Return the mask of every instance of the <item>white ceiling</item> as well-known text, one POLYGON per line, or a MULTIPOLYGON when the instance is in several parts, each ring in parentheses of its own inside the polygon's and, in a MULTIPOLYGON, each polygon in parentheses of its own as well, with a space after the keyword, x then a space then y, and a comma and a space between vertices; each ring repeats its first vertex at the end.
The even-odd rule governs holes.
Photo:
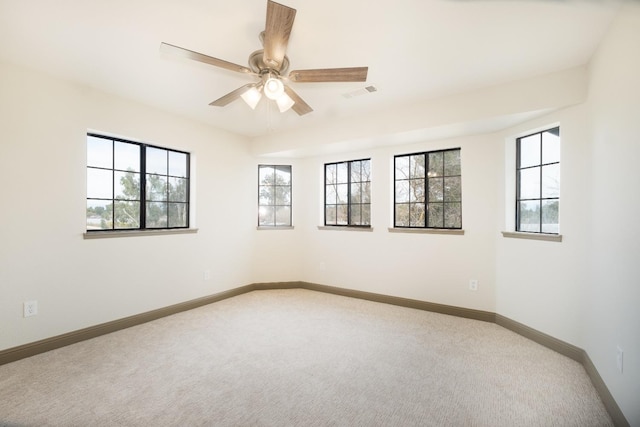
POLYGON ((298 9, 287 52, 293 69, 369 66, 367 83, 291 83, 293 88, 315 111, 301 118, 291 110, 283 114, 264 99, 254 112, 240 99, 223 108, 208 106, 210 102, 250 81, 251 77, 197 62, 168 56, 159 52, 160 42, 170 43, 245 66, 250 53, 262 47, 257 37, 265 24, 266 0, 0 0, 0 60, 36 69, 253 138, 309 127, 314 129, 330 121, 356 118, 429 100, 575 67, 587 63, 616 13, 619 2, 603 0, 401 0, 380 3, 369 0, 281 0, 285 5, 298 9), (347 99, 344 94, 360 90, 374 84, 379 91, 347 99))

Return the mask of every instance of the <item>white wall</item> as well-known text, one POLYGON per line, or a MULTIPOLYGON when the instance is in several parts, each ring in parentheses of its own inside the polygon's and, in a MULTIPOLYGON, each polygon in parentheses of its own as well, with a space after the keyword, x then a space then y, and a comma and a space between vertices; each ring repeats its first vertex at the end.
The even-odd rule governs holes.
POLYGON ((496 310, 500 314, 575 345, 582 346, 582 303, 586 277, 586 252, 589 241, 588 224, 590 193, 586 190, 588 186, 590 157, 589 152, 589 132, 585 124, 588 120, 586 107, 582 105, 563 110, 494 135, 502 149, 500 155, 503 161, 501 186, 498 190, 499 213, 497 227, 503 231, 514 231, 515 221, 515 137, 559 125, 561 138, 560 232, 563 238, 562 243, 506 238, 497 233, 496 274, 497 278, 496 299, 496 310))
POLYGON ((0 350, 243 285, 252 281, 251 252, 252 248, 255 200, 246 189, 252 187, 253 158, 248 154, 248 144, 244 139, 83 87, 0 63, 0 180, 3 184, 0 213, 0 350), (86 183, 86 133, 88 129, 99 130, 193 153, 194 205, 197 234, 84 240, 86 183), (27 300, 38 300, 39 315, 22 318, 22 303, 27 300), (203 272, 211 269, 211 279, 205 282, 203 272))
POLYGON ((301 161, 297 159, 264 157, 255 159, 252 172, 251 190, 253 206, 251 207, 252 219, 251 229, 254 235, 254 245, 252 249, 252 283, 259 283, 299 281, 303 277, 303 252, 304 242, 301 238, 304 221, 304 208, 298 201, 303 200, 306 188, 303 182, 304 172, 301 161), (257 229, 258 217, 257 205, 258 201, 258 168, 259 164, 270 165, 292 165, 292 229, 273 229, 265 228, 257 229))
POLYGON ((640 6, 630 3, 625 5, 591 62, 588 100, 584 105, 573 107, 509 130, 500 135, 508 142, 513 135, 551 123, 560 123, 562 144, 561 163, 561 225, 562 243, 540 242, 499 238, 497 248, 497 277, 496 302, 497 312, 520 322, 585 349, 631 425, 640 425, 640 280, 640 229, 635 225, 640 211, 640 175, 637 170, 637 163, 640 158, 640 52, 636 46, 640 36, 640 6), (617 372, 616 347, 624 350, 624 373, 617 372))
POLYGON ((305 264, 303 280, 310 282, 495 312, 495 253, 494 220, 496 213, 495 192, 500 164, 497 146, 488 135, 425 143, 379 148, 357 152, 336 154, 306 159, 304 185, 307 190, 296 206, 305 206, 306 221, 303 233, 305 264), (393 155, 457 147, 461 148, 464 235, 416 234, 390 233, 387 228, 392 226, 393 184, 393 155), (372 182, 372 232, 338 229, 317 229, 323 222, 322 210, 323 202, 323 163, 371 158, 372 182), (476 293, 468 290, 469 279, 479 279, 479 289, 476 293))
POLYGON ((640 156, 640 50, 637 45, 640 40, 640 4, 630 2, 622 11, 601 45, 592 63, 589 101, 590 115, 588 122, 592 131, 590 195, 591 218, 589 256, 586 260, 588 278, 585 282, 585 317, 584 346, 631 425, 640 426, 640 229, 637 222, 640 212, 640 174, 637 167, 640 156), (624 371, 621 375, 616 368, 616 346, 624 349, 624 371))

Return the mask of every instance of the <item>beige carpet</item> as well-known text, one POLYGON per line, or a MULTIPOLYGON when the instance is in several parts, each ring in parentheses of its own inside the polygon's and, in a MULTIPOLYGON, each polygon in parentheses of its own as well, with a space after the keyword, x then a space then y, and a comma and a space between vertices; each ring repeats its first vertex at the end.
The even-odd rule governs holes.
POLYGON ((273 290, 253 292, 6 365, 0 367, 0 425, 7 426, 511 426, 608 426, 613 424, 581 365, 496 325, 488 323, 305 290, 273 290))

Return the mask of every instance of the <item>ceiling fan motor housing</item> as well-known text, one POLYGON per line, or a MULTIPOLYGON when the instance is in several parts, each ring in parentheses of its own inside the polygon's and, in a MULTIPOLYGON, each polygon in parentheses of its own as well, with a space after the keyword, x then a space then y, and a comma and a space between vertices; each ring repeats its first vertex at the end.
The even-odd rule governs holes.
POLYGON ((289 65, 289 58, 285 55, 280 68, 278 69, 271 67, 264 63, 263 57, 264 55, 264 50, 262 49, 254 52, 250 55, 248 61, 249 67, 254 73, 262 75, 267 73, 271 73, 275 74, 279 76, 287 72, 289 65))

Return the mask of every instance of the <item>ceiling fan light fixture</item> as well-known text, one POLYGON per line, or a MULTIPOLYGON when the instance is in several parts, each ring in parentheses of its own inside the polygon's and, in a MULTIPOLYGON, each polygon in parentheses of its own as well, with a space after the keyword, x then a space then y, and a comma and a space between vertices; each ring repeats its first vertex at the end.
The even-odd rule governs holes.
POLYGON ((276 102, 278 106, 280 112, 283 113, 289 110, 295 103, 285 92, 281 96, 276 99, 276 102))
POLYGON ((270 77, 265 81, 264 88, 264 93, 268 98, 272 100, 276 100, 284 94, 284 86, 282 82, 276 78, 270 77))
POLYGON ((242 94, 241 97, 247 104, 251 109, 255 109, 257 105, 261 99, 262 95, 260 91, 254 86, 247 91, 242 94))

